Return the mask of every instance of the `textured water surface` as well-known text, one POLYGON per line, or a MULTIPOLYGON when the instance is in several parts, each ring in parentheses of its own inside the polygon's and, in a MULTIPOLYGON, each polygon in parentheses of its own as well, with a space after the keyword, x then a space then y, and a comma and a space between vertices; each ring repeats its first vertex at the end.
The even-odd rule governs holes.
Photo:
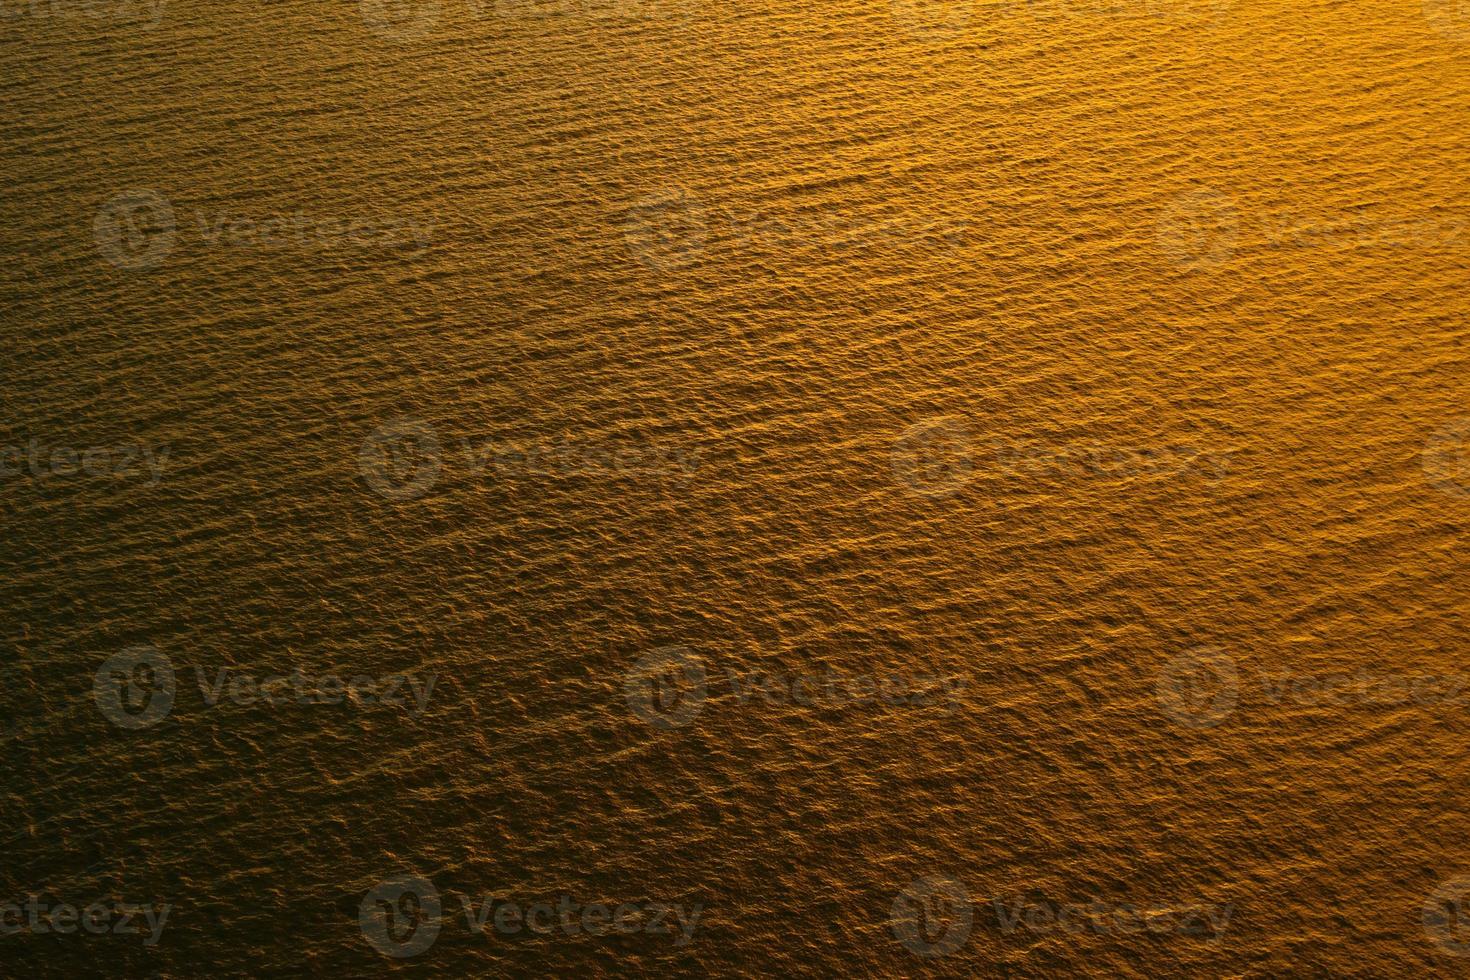
POLYGON ((0 701, 7 774, 0 782, 0 964, 17 975, 507 975, 1397 976, 1470 973, 1470 893, 1464 532, 1470 514, 1465 297, 1470 260, 1470 17, 1445 2, 835 3, 575 2, 7 3, 0 18, 0 227, 7 377, 0 389, 0 701), (24 920, 29 895, 46 904, 169 907, 159 935, 56 931, 24 920))

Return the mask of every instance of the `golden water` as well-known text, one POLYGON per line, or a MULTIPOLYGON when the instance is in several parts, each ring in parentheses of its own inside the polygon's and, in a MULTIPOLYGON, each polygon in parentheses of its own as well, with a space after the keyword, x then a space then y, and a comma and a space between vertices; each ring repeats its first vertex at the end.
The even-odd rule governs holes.
POLYGON ((105 896, 174 907, 157 945, 122 936, 0 934, 4 973, 154 975, 512 975, 1395 976, 1466 973, 1467 920, 1424 918, 1438 888, 1470 872, 1463 543, 1469 508, 1465 294, 1470 255, 1470 15, 1451 2, 831 3, 590 2, 15 4, 0 19, 6 383, 0 393, 4 735, 2 905, 37 891, 80 906, 105 896), (459 907, 489 894, 517 902, 702 903, 692 936, 474 934, 459 907), (428 705, 208 703, 195 674, 437 676, 428 705), (382 956, 359 922, 364 894, 403 873, 432 881, 445 906, 438 939, 415 957, 382 956), (178 678, 168 717, 132 730, 101 713, 94 675, 109 657, 141 646, 167 658, 178 678), (1038 903, 1231 910, 1221 934, 1016 925, 1013 910, 1038 903), (737 682, 754 674, 962 685, 939 698, 753 696, 737 682), (57 473, 51 450, 150 450, 159 472, 57 473), (917 908, 926 939, 905 943, 904 907, 917 908))

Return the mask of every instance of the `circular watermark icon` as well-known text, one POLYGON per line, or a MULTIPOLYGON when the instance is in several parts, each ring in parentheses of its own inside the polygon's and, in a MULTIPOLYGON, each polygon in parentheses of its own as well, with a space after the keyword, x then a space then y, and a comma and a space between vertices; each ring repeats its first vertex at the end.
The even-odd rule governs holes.
POLYGON ((365 894, 359 908, 359 924, 365 938, 381 954, 395 958, 408 958, 424 952, 435 942, 442 923, 442 904, 438 891, 430 881, 421 877, 402 875, 384 881, 365 894))
POLYGON ((361 16, 369 29, 382 38, 398 41, 423 37, 433 30, 439 22, 442 10, 441 0, 359 0, 361 16))
POLYGON ((108 658, 95 674, 93 691, 96 704, 104 717, 117 727, 133 730, 149 727, 163 721, 170 713, 175 699, 176 683, 173 667, 167 655, 150 646, 136 646, 124 650, 108 658))
POLYGON ((890 913, 890 926, 895 936, 902 945, 916 955, 929 958, 952 954, 967 942, 973 929, 974 909, 967 890, 962 884, 949 878, 927 877, 913 881, 893 901, 890 913))
POLYGON ((663 730, 670 730, 686 726, 698 716, 708 695, 707 673, 702 657, 685 647, 675 646, 655 650, 641 657, 625 675, 624 691, 630 709, 635 716, 650 726, 663 730))
POLYGON ((1470 418, 1464 418, 1448 424, 1430 435, 1426 441, 1422 456, 1422 468, 1428 482, 1439 491, 1448 495, 1463 498, 1470 497, 1470 418))
POLYGON ((970 25, 975 0, 890 0, 890 8, 894 20, 902 29, 915 36, 923 39, 940 40, 957 37, 966 32, 970 25))
POLYGON ((1459 44, 1470 40, 1470 5, 1463 0, 1423 0, 1423 13, 1432 29, 1446 39, 1459 44))
POLYGON ((1234 255, 1240 235, 1240 216, 1235 202, 1225 194, 1210 188, 1202 188, 1178 196, 1166 207, 1157 225, 1157 239, 1164 253, 1174 262, 1185 269, 1200 270, 1216 268, 1229 261, 1234 255))
POLYGON ((424 421, 412 418, 399 418, 379 426, 364 439, 359 455, 359 470, 367 484, 380 495, 395 501, 405 501, 417 498, 428 492, 437 482, 442 470, 442 455, 439 441, 433 428, 424 421))
POLYGON ((176 240, 176 221, 171 203, 162 195, 150 189, 135 188, 118 193, 104 203, 94 218, 93 231, 94 241, 99 252, 106 261, 117 268, 132 271, 154 267, 163 262, 172 251, 176 240))
POLYGON ((890 457, 895 479, 917 494, 929 497, 941 497, 951 495, 966 486, 974 474, 974 456, 968 431, 961 419, 939 418, 918 423, 907 428, 894 442, 890 457))
POLYGON ((657 272, 668 272, 687 267, 698 261, 706 249, 709 233, 706 209, 687 190, 677 188, 642 197, 630 209, 624 227, 624 236, 630 251, 638 261, 657 272))
POLYGON ((1171 659, 1160 672, 1157 683, 1157 694, 1160 707, 1175 721, 1188 727, 1204 729, 1217 726, 1233 713, 1237 704, 1239 691, 1239 676, 1235 660, 1220 647, 1197 647, 1171 659))
POLYGON ((1470 876, 1461 876, 1442 883, 1427 899, 1422 910, 1422 920, 1425 931, 1433 942, 1442 950, 1455 956, 1470 956, 1470 876))

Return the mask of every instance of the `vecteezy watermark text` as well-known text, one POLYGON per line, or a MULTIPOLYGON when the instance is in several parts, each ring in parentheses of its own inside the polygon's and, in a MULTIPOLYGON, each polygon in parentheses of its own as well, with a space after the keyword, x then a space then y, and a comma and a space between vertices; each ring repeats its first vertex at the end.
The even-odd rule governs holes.
MULTIPOLYGON (((673 937, 673 946, 683 948, 692 941, 705 906, 700 902, 686 903, 652 900, 617 902, 583 901, 567 893, 553 898, 524 899, 489 893, 477 899, 455 893, 468 931, 476 936, 598 936, 642 934, 673 937)), ((426 878, 403 874, 383 881, 364 895, 359 907, 359 926, 371 946, 387 957, 406 958, 421 954, 432 946, 446 922, 445 904, 436 886, 426 878)))
POLYGON ((652 935, 674 935, 673 946, 681 948, 691 943, 703 909, 703 903, 696 902, 691 904, 658 902, 584 903, 567 894, 556 899, 526 902, 486 895, 477 901, 462 897, 461 904, 466 923, 471 932, 481 936, 487 929, 497 934, 514 936, 526 932, 539 935, 595 936, 641 933, 652 935))
POLYGON ((980 474, 1028 482, 1047 483, 1088 480, 1129 480, 1153 477, 1195 478, 1212 481, 1221 479, 1230 471, 1230 458, 1225 453, 1177 443, 1153 446, 1106 443, 1098 440, 1051 443, 1040 440, 992 440, 988 448, 978 443, 965 419, 941 416, 908 426, 893 442, 889 455, 895 481, 913 492, 926 497, 942 497, 958 493, 980 474))
POLYGON ((1317 672, 1276 671, 1257 674, 1242 672, 1235 658, 1218 646, 1201 646, 1172 657, 1159 671, 1157 689, 1159 703, 1165 714, 1185 727, 1200 729, 1218 726, 1233 714, 1243 699, 1255 700, 1256 694, 1247 687, 1248 680, 1259 684, 1259 699, 1272 705, 1291 704, 1309 707, 1359 705, 1371 707, 1412 706, 1438 709, 1462 707, 1470 703, 1470 674, 1413 674, 1360 669, 1353 671, 1317 672))
POLYGON ((145 479, 148 486, 158 485, 171 450, 167 444, 154 448, 142 443, 122 443, 106 446, 95 446, 78 449, 70 446, 48 446, 36 437, 23 444, 0 445, 0 478, 28 475, 36 480, 49 482, 54 478, 84 477, 123 480, 145 479))
POLYGON ((1192 938, 1217 940, 1224 934, 1234 910, 1233 904, 1187 903, 1182 905, 1166 903, 1139 904, 1129 903, 1111 903, 1095 900, 1084 903, 1055 901, 1042 897, 999 899, 992 900, 1001 933, 1008 934, 1021 930, 1036 934, 1059 932, 1072 934, 1091 933, 1099 935, 1152 933, 1156 935, 1175 934, 1192 938))
POLYGON ((224 668, 216 670, 211 677, 204 669, 196 667, 194 671, 199 689, 206 704, 212 708, 225 699, 238 706, 262 704, 273 706, 292 705, 343 704, 404 706, 413 717, 423 714, 437 679, 437 674, 429 674, 421 678, 411 674, 390 674, 382 676, 328 674, 311 678, 297 670, 288 675, 260 675, 224 668))
MULTIPOLYGON (((964 699, 968 678, 962 675, 888 673, 869 675, 847 674, 829 670, 817 673, 759 671, 728 675, 723 681, 738 704, 745 705, 757 701, 765 705, 821 709, 837 709, 849 707, 930 708, 953 711, 964 699)), ((624 696, 634 717, 655 728, 666 730, 687 726, 700 714, 719 680, 712 681, 703 657, 687 647, 676 646, 657 649, 639 658, 624 676, 624 696)))
POLYGON ((125 903, 108 898, 94 901, 81 908, 64 902, 51 903, 32 893, 24 901, 0 902, 0 937, 27 933, 36 935, 55 934, 66 935, 78 933, 124 935, 145 935, 143 946, 156 946, 173 907, 170 903, 125 903))
POLYGON ((437 485, 447 464, 457 463, 468 476, 478 478, 491 474, 500 479, 593 477, 603 479, 688 479, 698 470, 700 450, 662 443, 621 440, 605 442, 575 440, 504 442, 466 440, 447 458, 434 427, 414 418, 397 418, 372 430, 361 444, 358 460, 360 474, 371 489, 392 501, 417 499, 437 485))
POLYGON ((1057 901, 1038 894, 995 898, 981 907, 972 902, 968 888, 952 878, 933 876, 914 880, 895 897, 890 908, 889 925, 896 939, 914 954, 927 958, 946 956, 958 951, 968 942, 978 922, 1004 936, 1019 932, 1039 935, 1064 934, 1180 936, 1189 939, 1217 942, 1225 933, 1234 911, 1234 903, 1188 902, 1111 902, 1095 899, 1079 902, 1057 901))
POLYGON ((1234 197, 1214 188, 1198 187, 1173 197, 1164 206, 1157 219, 1156 240, 1164 255, 1185 270, 1204 271, 1220 268, 1234 258, 1242 244, 1275 251, 1345 248, 1398 248, 1425 251, 1435 249, 1460 249, 1470 245, 1465 218, 1452 215, 1333 212, 1294 214, 1246 207, 1234 197))
MULTIPOLYGON (((224 704, 275 707, 347 704, 360 707, 379 705, 402 708, 415 718, 422 716, 439 676, 396 673, 381 676, 325 674, 311 676, 297 669, 289 673, 259 674, 228 667, 211 670, 195 666, 192 671, 204 705, 211 708, 224 704)), ((135 730, 158 724, 170 715, 180 688, 172 659, 154 647, 142 646, 122 650, 105 661, 94 676, 94 700, 103 716, 118 727, 135 730)))
POLYGON ((117 26, 138 25, 149 31, 161 25, 167 0, 0 0, 0 24, 10 21, 84 21, 117 26))
POLYGON ((949 254, 963 245, 970 222, 964 219, 926 219, 907 215, 879 216, 858 215, 818 209, 805 212, 773 214, 739 208, 706 206, 691 192, 682 188, 667 188, 636 200, 624 216, 623 231, 630 253, 641 263, 661 274, 690 266, 712 250, 767 252, 790 257, 811 250, 839 253, 860 250, 896 251, 915 248, 949 254))
POLYGON ((94 219, 93 236, 99 253, 110 265, 123 270, 143 270, 161 265, 182 243, 197 242, 200 247, 246 250, 291 250, 315 252, 371 252, 421 255, 433 241, 436 224, 430 217, 375 213, 324 215, 303 212, 245 214, 199 210, 192 222, 180 220, 172 202, 158 191, 137 187, 114 195, 101 206, 94 219))

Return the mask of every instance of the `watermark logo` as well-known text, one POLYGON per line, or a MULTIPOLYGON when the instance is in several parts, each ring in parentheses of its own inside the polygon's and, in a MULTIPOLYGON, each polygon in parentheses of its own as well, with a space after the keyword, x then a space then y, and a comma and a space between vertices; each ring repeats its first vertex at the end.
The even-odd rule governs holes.
POLYGON ((950 496, 967 486, 980 469, 992 476, 1036 482, 1056 482, 1078 480, 1128 480, 1163 477, 1221 480, 1230 472, 1230 456, 1185 445, 1139 446, 1085 442, 1049 443, 1036 440, 1009 443, 997 442, 990 447, 994 454, 978 454, 963 420, 937 417, 908 427, 894 442, 889 455, 896 480, 915 493, 929 497, 950 496))
POLYGON ((660 730, 682 729, 704 710, 704 702, 709 696, 709 680, 704 669, 704 659, 686 646, 665 646, 639 658, 623 681, 623 692, 635 717, 660 730))
POLYGON ((1215 942, 1223 937, 1234 911, 1232 902, 1221 905, 1206 903, 1138 905, 1131 903, 1111 904, 1097 899, 1087 903, 1055 901, 1044 897, 1020 897, 1012 899, 996 899, 992 901, 1001 933, 1007 936, 1020 930, 1040 936, 1059 932, 1076 935, 1090 932, 1099 935, 1151 933, 1155 935, 1175 935, 1215 942))
MULTIPOLYGON (((514 936, 528 933, 540 936, 603 936, 641 933, 656 936, 675 936, 674 947, 683 948, 692 941, 703 911, 703 903, 653 901, 612 903, 584 902, 566 893, 555 899, 520 901, 491 893, 475 899, 451 891, 450 896, 458 901, 468 931, 475 936, 514 936)), ((370 945, 385 956, 402 960, 424 953, 433 945, 450 918, 444 914, 441 896, 432 882, 419 876, 403 875, 386 880, 365 894, 359 907, 359 926, 370 945)))
POLYGON ((666 647, 643 656, 625 675, 625 695, 635 718, 664 730, 690 725, 710 697, 710 690, 723 683, 734 697, 723 703, 746 705, 758 700, 771 707, 839 710, 851 707, 867 708, 882 705, 891 708, 936 709, 950 714, 964 701, 969 678, 962 675, 924 674, 863 675, 834 672, 806 673, 759 671, 713 677, 701 657, 684 647, 666 647))
MULTIPOLYGON (((192 670, 205 707, 214 708, 227 701, 241 707, 252 706, 280 707, 285 706, 348 705, 359 708, 378 705, 404 709, 414 719, 423 716, 439 675, 390 674, 379 677, 358 675, 348 677, 332 674, 309 676, 298 669, 289 674, 259 675, 224 667, 212 673, 197 665, 192 670)), ((167 717, 175 705, 178 688, 174 666, 169 657, 152 647, 134 647, 112 656, 99 669, 94 680, 94 697, 103 717, 122 728, 137 729, 152 726, 167 717)))
POLYGON ((155 267, 164 261, 174 248, 177 230, 174 211, 169 201, 159 193, 150 189, 131 189, 113 196, 98 211, 93 224, 94 241, 102 257, 116 268, 133 271, 155 267))
POLYGON ((753 210, 737 207, 705 207, 686 190, 674 188, 646 197, 629 209, 623 231, 633 257, 655 271, 665 273, 690 266, 718 247, 722 252, 742 250, 758 260, 803 261, 814 253, 837 256, 876 251, 887 253, 914 250, 951 257, 965 245, 972 219, 913 215, 907 212, 876 214, 828 206, 778 210, 753 210))
POLYGON ((1175 721, 1189 728, 1213 728, 1229 717, 1236 708, 1244 692, 1254 699, 1258 693, 1270 705, 1294 704, 1309 708, 1349 705, 1436 708, 1456 708, 1470 703, 1470 675, 1382 673, 1367 671, 1301 674, 1288 671, 1269 674, 1242 674, 1235 660, 1218 647, 1200 647, 1170 659, 1158 675, 1158 700, 1163 711, 1175 721))
POLYGON ((292 249, 313 252, 368 251, 421 256, 432 244, 436 223, 429 218, 380 213, 357 213, 314 215, 301 211, 247 215, 197 210, 192 222, 181 219, 168 199, 153 190, 129 190, 112 198, 101 207, 94 221, 94 237, 101 256, 117 268, 139 270, 157 266, 178 248, 186 230, 198 235, 188 242, 199 247, 264 250, 292 249))
POLYGON ((0 0, 0 21, 31 20, 90 21, 120 26, 135 25, 146 31, 156 29, 162 22, 166 0, 0 0))
POLYGON ((612 904, 600 902, 583 903, 573 896, 564 894, 557 901, 545 900, 528 903, 487 895, 475 902, 464 896, 460 899, 466 923, 472 933, 484 936, 488 930, 500 935, 516 935, 527 932, 543 936, 557 935, 568 936, 590 935, 596 937, 642 933, 658 936, 675 935, 673 946, 683 948, 692 941, 704 907, 700 902, 690 903, 654 901, 612 904))
POLYGON ((262 676, 226 668, 217 669, 212 678, 206 670, 196 666, 194 670, 197 684, 206 706, 213 708, 227 698, 237 706, 265 705, 270 707, 348 704, 355 707, 383 705, 404 709, 414 719, 423 716, 439 675, 390 674, 379 677, 356 675, 349 677, 333 674, 309 676, 299 670, 284 674, 262 676))
POLYGON ((1162 710, 1177 722, 1190 728, 1205 729, 1217 726, 1232 714, 1237 704, 1239 693, 1239 675, 1235 660, 1219 647, 1206 646, 1195 648, 1171 659, 1160 672, 1157 682, 1157 697, 1162 710))
POLYGON ((362 213, 324 216, 310 214, 299 209, 292 213, 259 214, 251 215, 197 212, 194 217, 199 240, 204 246, 247 250, 295 249, 314 252, 350 251, 375 251, 419 256, 427 251, 434 239, 435 222, 427 218, 378 213, 362 213))
POLYGON ((707 673, 703 658, 687 647, 673 646, 655 650, 641 657, 625 676, 624 691, 629 708, 635 716, 647 724, 661 730, 670 730, 687 726, 700 714, 708 695, 707 673))
POLYGON ((708 214, 706 209, 692 194, 681 188, 674 188, 639 199, 631 208, 624 226, 624 237, 631 252, 637 260, 657 272, 669 272, 685 268, 697 262, 704 254, 709 238, 708 214))
POLYGON ((987 905, 976 907, 963 884, 946 877, 928 877, 915 880, 893 900, 888 924, 899 942, 918 957, 933 958, 954 954, 967 943, 977 924, 1006 937, 1020 932, 1042 936, 1056 934, 1135 935, 1147 932, 1157 936, 1170 935, 1216 943, 1222 938, 1236 909, 1232 903, 1189 902, 1111 903, 1096 899, 1085 902, 1060 902, 1035 893, 1011 898, 993 898, 987 905), (984 922, 977 922, 977 910, 985 909, 984 922))
POLYGON ((461 440, 457 446, 443 452, 434 428, 416 419, 398 418, 378 427, 366 437, 359 453, 359 469, 369 487, 392 500, 408 500, 422 496, 438 483, 446 466, 455 465, 467 476, 478 480, 491 472, 500 483, 525 478, 589 478, 613 480, 685 480, 693 477, 700 464, 700 450, 663 442, 643 442, 625 436, 609 441, 580 441, 572 439, 504 442, 461 440))
POLYGON ((940 418, 918 423, 909 427, 895 440, 890 455, 894 477, 918 495, 937 498, 952 495, 966 486, 973 477, 974 459, 968 430, 960 419, 940 418))
POLYGON ((156 450, 146 444, 126 443, 110 446, 92 446, 78 450, 68 446, 46 447, 36 438, 31 438, 25 446, 17 445, 0 446, 0 478, 17 476, 27 472, 37 481, 49 481, 53 478, 82 476, 126 480, 142 476, 145 470, 150 475, 146 485, 157 486, 172 448, 164 444, 156 450))
POLYGON ((84 933, 95 935, 144 935, 143 946, 157 946, 173 906, 168 903, 129 903, 100 898, 83 908, 66 903, 51 904, 32 893, 24 903, 10 902, 0 903, 0 936, 28 933, 35 935, 84 933))
POLYGON ((1470 957, 1470 876, 1462 876, 1443 882, 1427 899, 1422 910, 1423 927, 1433 943, 1445 952, 1458 957, 1470 957))
POLYGON ((359 924, 363 934, 373 948, 385 956, 402 959, 418 955, 429 949, 437 939, 442 923, 442 908, 440 896, 432 882, 420 877, 405 875, 385 880, 365 895, 359 907, 359 924))
POLYGON ((1307 706, 1355 704, 1387 706, 1460 706, 1470 701, 1470 677, 1463 675, 1411 675, 1391 673, 1381 674, 1360 670, 1355 675, 1343 672, 1316 675, 1278 674, 1261 678, 1266 698, 1274 704, 1290 701, 1307 706))
POLYGON ((955 38, 965 33, 971 24, 974 0, 890 0, 890 7, 893 19, 904 30, 921 39, 940 40, 955 38))
POLYGON ((1423 5, 1424 16, 1434 31, 1446 39, 1456 43, 1470 42, 1470 5, 1464 0, 1424 0, 1423 5))
POLYGON ((431 32, 439 23, 442 11, 441 0, 360 0, 360 10, 364 23, 372 32, 385 39, 399 41, 421 38, 431 32))
POLYGON ((1167 207, 1158 222, 1157 239, 1162 249, 1171 260, 1185 269, 1196 271, 1216 268, 1228 262, 1234 255, 1240 235, 1240 216, 1234 201, 1219 191, 1209 188, 1201 188, 1176 197, 1167 207))
POLYGON ((95 675, 93 693, 97 706, 105 718, 120 728, 134 730, 150 727, 164 720, 172 710, 176 692, 176 680, 172 664, 168 656, 150 646, 137 646, 122 651, 107 659, 95 675))
POLYGON ((1463 499, 1470 498, 1470 448, 1470 417, 1454 421, 1430 435, 1425 444, 1421 459, 1423 473, 1432 487, 1445 494, 1463 499))
POLYGON ((1462 249, 1466 242, 1464 218, 1442 214, 1344 210, 1289 213, 1256 208, 1243 213, 1234 199, 1212 188, 1199 188, 1175 198, 1162 212, 1155 235, 1162 252, 1183 269, 1202 272, 1222 267, 1235 257, 1239 243, 1248 238, 1257 247, 1286 250, 1412 249, 1417 251, 1462 249))
POLYGON ((379 494, 393 501, 407 501, 423 496, 438 482, 442 468, 440 444, 434 429, 422 420, 411 418, 399 418, 379 426, 370 433, 363 443, 359 455, 359 470, 367 484, 379 494))
POLYGON ((894 899, 890 912, 890 927, 897 940, 912 953, 927 958, 946 956, 959 950, 969 940, 974 924, 974 908, 967 890, 961 883, 948 878, 926 877, 914 881, 894 899))

